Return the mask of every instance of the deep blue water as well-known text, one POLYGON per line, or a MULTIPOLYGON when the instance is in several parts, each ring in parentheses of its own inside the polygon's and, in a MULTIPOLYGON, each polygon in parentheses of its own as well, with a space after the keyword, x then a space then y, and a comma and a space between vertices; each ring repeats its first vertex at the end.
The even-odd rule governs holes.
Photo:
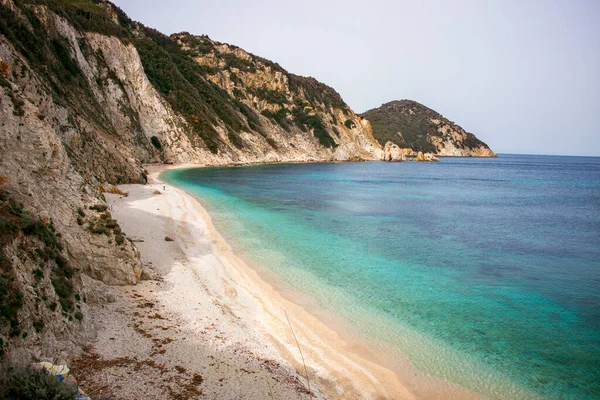
POLYGON ((496 159, 444 158, 438 163, 381 163, 297 164, 172 170, 161 177, 197 196, 212 216, 216 227, 238 253, 260 271, 277 278, 281 289, 303 293, 323 309, 347 319, 354 334, 384 344, 409 357, 418 369, 496 398, 531 398, 536 394, 545 399, 600 399, 600 158, 544 156, 503 155, 496 159))

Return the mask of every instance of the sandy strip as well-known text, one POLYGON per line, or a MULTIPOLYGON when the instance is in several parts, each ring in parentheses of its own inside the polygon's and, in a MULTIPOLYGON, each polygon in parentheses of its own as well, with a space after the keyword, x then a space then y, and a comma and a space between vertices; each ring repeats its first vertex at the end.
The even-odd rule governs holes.
POLYGON ((115 302, 97 310, 95 317, 103 325, 91 358, 96 357, 99 368, 91 373, 98 388, 116 379, 120 385, 111 393, 121 399, 133 395, 148 398, 179 398, 284 399, 309 398, 302 355, 306 363, 314 398, 373 399, 453 398, 472 399, 480 397, 459 387, 424 376, 408 366, 401 372, 385 368, 370 358, 360 345, 342 337, 319 319, 281 295, 236 256, 214 228, 207 213, 196 200, 181 190, 159 181, 157 176, 166 166, 149 166, 149 185, 120 185, 130 196, 107 195, 111 212, 129 238, 136 241, 144 263, 151 267, 157 278, 132 287, 118 288, 115 302), (288 322, 288 316, 301 349, 300 353, 288 322), (174 241, 164 241, 167 236, 174 241))

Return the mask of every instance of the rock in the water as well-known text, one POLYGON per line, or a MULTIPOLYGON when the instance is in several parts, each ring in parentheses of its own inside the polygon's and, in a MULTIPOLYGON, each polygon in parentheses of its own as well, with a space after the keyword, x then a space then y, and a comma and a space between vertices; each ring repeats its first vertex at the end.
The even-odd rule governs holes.
POLYGON ((436 162, 440 160, 433 154, 431 153, 424 153, 420 151, 417 154, 416 158, 414 158, 414 161, 427 162, 436 162))
POLYGON ((405 161, 405 156, 400 147, 390 141, 385 144, 384 151, 384 161, 399 162, 405 161))

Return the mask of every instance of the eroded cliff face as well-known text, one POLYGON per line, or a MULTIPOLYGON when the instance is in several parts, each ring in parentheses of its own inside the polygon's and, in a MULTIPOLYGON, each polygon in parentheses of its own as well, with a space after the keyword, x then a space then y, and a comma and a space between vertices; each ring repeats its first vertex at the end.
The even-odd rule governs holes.
POLYGON ((496 153, 489 148, 486 144, 473 135, 435 111, 411 100, 402 100, 387 103, 378 108, 370 110, 361 115, 373 123, 374 135, 381 143, 392 142, 402 149, 403 155, 414 156, 419 152, 432 153, 440 156, 483 157, 497 157, 496 153))
POLYGON ((0 205, 6 213, 0 220, 1 280, 12 293, 6 301, 14 301, 14 314, 0 316, 0 350, 21 358, 23 348, 29 356, 68 357, 94 336, 95 329, 86 312, 90 303, 107 301, 111 294, 106 285, 136 284, 143 273, 137 250, 106 209, 101 189, 120 183, 145 183, 144 162, 174 162, 213 165, 234 163, 381 159, 384 153, 372 134, 370 123, 353 112, 334 90, 312 79, 291 75, 275 64, 235 47, 181 33, 170 38, 132 21, 110 3, 21 0, 0 0, 0 205), (51 229, 57 238, 52 248, 22 225, 33 220, 35 229, 51 229), (55 277, 62 265, 65 269, 66 290, 55 277))
POLYGON ((480 141, 471 134, 467 132, 461 127, 445 119, 441 120, 430 117, 429 122, 437 126, 436 132, 440 135, 431 135, 429 140, 436 149, 435 153, 440 156, 456 156, 463 157, 467 156, 480 157, 497 157, 496 153, 491 150, 486 144, 480 141))
POLYGON ((237 149, 234 142, 230 147, 238 158, 247 161, 257 160, 261 161, 360 160, 378 160, 383 158, 382 148, 374 138, 369 122, 355 114, 343 101, 335 90, 311 78, 300 77, 289 73, 277 64, 249 53, 239 48, 214 41, 205 36, 197 36, 181 33, 171 37, 187 55, 205 69, 207 78, 234 98, 249 122, 247 132, 242 139, 245 143, 237 149), (246 143, 252 143, 247 149, 246 143))
POLYGON ((0 218, 2 242, 0 279, 7 298, 2 300, 12 304, 11 315, 0 315, 0 352, 7 352, 17 359, 28 357, 58 357, 65 360, 94 336, 95 328, 87 316, 88 303, 107 301, 103 284, 136 284, 142 269, 136 248, 127 239, 117 243, 114 227, 103 234, 91 233, 90 225, 104 214, 88 208, 103 204, 95 183, 107 181, 142 181, 143 170, 127 150, 113 147, 108 134, 85 118, 73 112, 66 103, 57 102, 46 80, 31 68, 28 61, 4 36, 0 36, 0 52, 2 71, 0 93, 0 149, 0 205, 4 213, 0 218), (39 237, 39 231, 51 230, 56 238, 51 244, 39 237), (57 277, 57 271, 68 271, 57 277))

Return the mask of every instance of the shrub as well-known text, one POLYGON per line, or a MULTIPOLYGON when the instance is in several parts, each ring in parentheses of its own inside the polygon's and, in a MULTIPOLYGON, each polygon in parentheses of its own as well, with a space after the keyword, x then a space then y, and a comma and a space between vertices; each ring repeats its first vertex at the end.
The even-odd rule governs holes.
POLYGON ((282 106, 287 103, 287 98, 285 93, 277 90, 272 90, 265 87, 261 87, 253 92, 256 96, 272 104, 277 104, 282 106))
POLYGON ((32 325, 36 333, 38 333, 42 331, 45 325, 43 321, 41 320, 36 320, 38 321, 34 321, 32 325))
POLYGON ((96 204, 94 205, 89 207, 89 209, 99 212, 103 212, 107 210, 108 208, 108 206, 104 204, 96 204))
POLYGON ((114 229, 118 227, 120 227, 119 226, 116 220, 112 219, 110 219, 106 222, 105 226, 110 229, 114 229))
POLYGON ((42 269, 38 268, 34 270, 33 269, 33 273, 36 280, 42 280, 44 277, 44 273, 42 269))
POLYGON ((272 148, 277 149, 278 147, 275 141, 271 138, 267 138, 266 140, 267 142, 272 148))
POLYGON ((71 298, 73 291, 73 285, 71 281, 61 274, 56 274, 52 276, 51 281, 55 290, 56 295, 59 297, 59 301, 64 311, 68 312, 73 309, 73 302, 71 298))
POLYGON ((298 127, 300 127, 302 130, 313 129, 313 135, 318 138, 321 145, 332 148, 338 146, 327 130, 319 117, 315 115, 308 115, 303 106, 295 106, 292 112, 294 121, 298 127))
POLYGON ((236 134, 232 132, 228 132, 227 136, 230 141, 235 147, 240 148, 240 149, 244 147, 244 143, 242 139, 236 134))
POLYGON ((274 112, 267 110, 262 110, 261 114, 273 120, 283 128, 287 130, 289 129, 288 123, 287 116, 290 112, 287 108, 282 108, 277 111, 278 112, 274 112))
POLYGON ((242 71, 253 72, 257 72, 253 62, 239 57, 232 53, 220 53, 219 56, 222 59, 227 63, 228 68, 236 68, 242 71))
POLYGON ((21 100, 15 98, 17 97, 11 96, 12 101, 13 99, 13 104, 14 108, 13 113, 15 116, 23 116, 25 113, 24 109, 21 107, 23 107, 25 103, 21 100))
POLYGON ((57 253, 55 259, 56 262, 59 268, 66 268, 68 263, 68 262, 67 258, 60 253, 57 253))
POLYGON ((23 304, 23 293, 15 287, 13 278, 7 274, 3 273, 0 276, 0 320, 4 319, 10 326, 10 336, 16 336, 21 333, 18 323, 17 315, 23 304))
POLYGON ((344 124, 348 129, 352 129, 356 127, 356 124, 351 119, 347 119, 344 123, 344 124))
POLYGON ((117 245, 122 245, 124 242, 125 237, 121 234, 115 234, 115 241, 117 245))
POLYGON ((73 400, 74 396, 72 388, 66 384, 61 382, 54 376, 45 373, 41 371, 36 371, 30 368, 17 368, 3 364, 0 368, 0 398, 10 400, 15 400, 19 399, 26 400, 51 399, 56 400, 73 400))

